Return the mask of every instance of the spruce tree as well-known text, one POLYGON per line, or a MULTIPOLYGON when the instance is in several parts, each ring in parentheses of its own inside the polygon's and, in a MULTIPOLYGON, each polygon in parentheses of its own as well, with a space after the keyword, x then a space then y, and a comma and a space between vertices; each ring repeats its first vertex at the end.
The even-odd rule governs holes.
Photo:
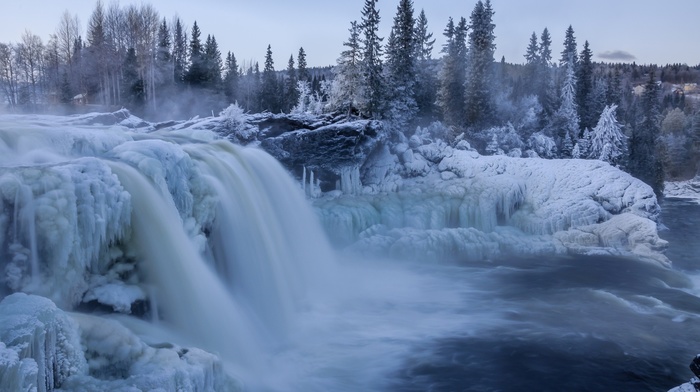
POLYGON ((173 51, 172 55, 173 65, 173 78, 176 83, 184 83, 187 69, 187 37, 180 20, 179 17, 176 21, 173 36, 173 51))
POLYGON ((363 69, 363 86, 364 102, 363 112, 372 117, 377 118, 381 118, 384 113, 384 97, 385 93, 384 88, 382 53, 381 43, 383 39, 378 36, 380 17, 377 7, 378 0, 365 0, 365 4, 362 13, 362 21, 360 26, 364 36, 363 69))
POLYGON ((439 77, 440 84, 437 96, 437 102, 443 114, 443 119, 448 125, 455 126, 462 126, 464 123, 464 116, 465 106, 464 91, 467 49, 466 44, 467 23, 465 18, 461 18, 459 23, 456 27, 452 18, 450 17, 444 33, 446 40, 443 50, 444 55, 442 68, 439 77))
POLYGON ((662 196, 664 184, 664 173, 662 163, 658 156, 656 141, 660 131, 659 122, 660 113, 659 88, 655 79, 655 67, 649 71, 649 80, 645 85, 645 89, 641 99, 640 108, 644 116, 640 122, 633 124, 632 135, 629 142, 629 170, 631 174, 650 185, 658 196, 662 196))
POLYGON ((223 83, 224 89, 224 93, 229 103, 234 103, 238 101, 239 86, 240 76, 237 61, 234 54, 232 52, 228 52, 225 64, 225 73, 223 83))
MULTIPOLYGON (((556 108, 557 96, 552 68, 552 54, 551 47, 552 41, 548 29, 545 27, 540 37, 539 52, 539 63, 537 79, 538 83, 536 91, 542 110, 539 115, 540 124, 543 129, 550 120, 556 108)), ((570 135, 573 137, 576 135, 570 135)))
POLYGON ((191 86, 199 87, 206 81, 206 72, 204 54, 200 38, 201 32, 195 20, 192 29, 189 48, 190 62, 189 67, 185 76, 185 81, 191 86))
POLYGON ((215 36, 207 37, 204 53, 204 61, 205 73, 204 82, 207 87, 217 90, 221 90, 221 82, 222 80, 221 73, 223 66, 221 56, 215 36))
POLYGON ((552 117, 552 123, 550 128, 554 133, 552 136, 556 139, 561 149, 567 133, 574 140, 579 139, 580 132, 579 125, 578 109, 575 98, 576 84, 577 83, 572 64, 568 63, 565 66, 565 78, 561 88, 560 97, 561 104, 552 117))
POLYGON ((302 46, 298 51, 297 62, 297 70, 298 68, 297 76, 299 81, 305 81, 310 82, 310 77, 309 72, 307 68, 306 54, 302 46))
POLYGON ((415 98, 416 62, 416 45, 414 28, 415 22, 413 15, 413 4, 411 0, 401 0, 398 6, 386 52, 387 58, 387 81, 390 88, 387 92, 389 103, 389 117, 397 126, 401 127, 410 122, 417 112, 417 106, 415 98))
POLYGON ((416 21, 415 28, 416 45, 417 73, 415 92, 418 109, 420 114, 428 116, 432 116, 434 112, 434 107, 437 95, 438 81, 434 68, 432 58, 432 53, 435 41, 433 37, 433 33, 429 32, 427 19, 424 11, 422 9, 416 21))
POLYGON ((526 50, 526 54, 524 56, 526 61, 525 68, 525 89, 528 94, 537 94, 537 87, 539 83, 538 78, 540 63, 540 49, 537 36, 534 31, 531 35, 529 43, 526 50))
POLYGON ((483 2, 479 0, 476 5, 470 17, 469 48, 465 98, 466 123, 471 126, 486 126, 493 121, 495 113, 495 107, 493 87, 493 69, 495 45, 495 41, 493 18, 494 13, 491 7, 490 0, 483 2))
POLYGON ((577 72, 577 83, 576 98, 579 110, 580 120, 580 129, 595 127, 596 116, 594 97, 594 87, 593 72, 592 53, 589 47, 588 41, 585 41, 584 48, 581 52, 577 72))
POLYGON ((282 110, 286 112, 290 112, 293 107, 297 104, 299 94, 298 91, 298 80, 296 71, 294 58, 291 54, 288 62, 287 69, 284 86, 284 101, 282 110))
POLYGON ((263 70, 260 94, 260 100, 263 111, 269 111, 274 113, 280 111, 278 95, 278 87, 276 73, 274 67, 274 63, 272 55, 271 45, 268 45, 265 58, 265 65, 263 70))
POLYGON ((576 70, 578 63, 577 45, 576 40, 572 26, 570 25, 567 29, 565 35, 564 46, 559 63, 560 67, 570 62, 574 66, 574 70, 576 70))
POLYGON ((419 62, 430 60, 432 59, 432 53, 435 41, 433 38, 433 33, 428 31, 428 21, 424 11, 422 9, 416 21, 414 30, 416 46, 416 56, 419 62))

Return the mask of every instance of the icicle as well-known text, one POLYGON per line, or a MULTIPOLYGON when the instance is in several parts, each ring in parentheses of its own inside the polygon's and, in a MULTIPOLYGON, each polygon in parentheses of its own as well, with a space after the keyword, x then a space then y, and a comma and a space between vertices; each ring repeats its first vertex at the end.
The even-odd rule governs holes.
POLYGON ((306 189, 306 176, 307 178, 306 172, 306 168, 304 165, 303 170, 302 185, 302 189, 304 193, 304 194, 308 196, 308 193, 306 189))
POLYGON ((309 196, 313 197, 313 191, 314 177, 314 173, 312 170, 310 173, 310 178, 309 185, 310 187, 309 196))

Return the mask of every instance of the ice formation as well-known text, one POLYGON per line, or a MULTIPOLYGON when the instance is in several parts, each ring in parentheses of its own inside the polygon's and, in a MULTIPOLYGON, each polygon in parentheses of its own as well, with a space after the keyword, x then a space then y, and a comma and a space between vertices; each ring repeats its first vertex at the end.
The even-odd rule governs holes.
POLYGON ((148 124, 124 111, 66 118, 46 116, 2 116, 0 124, 0 295, 24 292, 7 296, 0 306, 0 387, 7 389, 68 390, 236 390, 240 385, 232 379, 263 379, 267 368, 256 353, 284 348, 298 312, 308 306, 308 299, 319 295, 332 271, 333 254, 316 214, 335 241, 361 253, 386 254, 406 259, 477 261, 509 254, 595 253, 634 254, 666 263, 654 221, 659 213, 655 195, 647 185, 602 162, 577 160, 561 161, 480 156, 463 140, 453 148, 419 135, 392 144, 380 139, 370 121, 345 125, 312 124, 297 141, 288 133, 282 136, 272 127, 255 131, 246 125, 246 137, 276 139, 270 146, 308 152, 303 157, 278 150, 302 179, 303 190, 274 158, 258 149, 231 145, 215 132, 227 119, 210 118, 165 126, 148 124), (65 313, 81 306, 158 320, 161 325, 146 327, 132 318, 111 318, 65 313), (335 173, 338 189, 321 195, 321 176, 335 173), (309 145, 319 140, 335 145, 315 156, 309 145), (173 331, 173 339, 157 340, 164 330, 173 331), (303 196, 313 197, 316 216, 303 196), (304 158, 316 169, 305 170, 304 158), (327 163, 318 160, 336 153, 327 163))
MULTIPOLYGON (((21 292, 37 294, 58 317, 77 320, 79 326, 55 327, 83 338, 73 343, 73 367, 87 361, 89 372, 65 373, 67 378, 50 375, 52 385, 63 383, 67 390, 162 389, 167 390, 230 390, 226 376, 218 357, 197 349, 152 350, 118 322, 76 315, 66 318, 52 303, 67 311, 82 306, 128 314, 133 312, 158 320, 181 335, 186 342, 222 356, 235 377, 260 379, 264 367, 256 358, 263 348, 283 344, 293 313, 303 307, 317 280, 333 257, 320 226, 298 186, 277 161, 258 149, 237 147, 205 129, 173 127, 161 132, 123 111, 110 115, 93 114, 69 118, 12 116, 0 118, 0 174, 0 293, 21 292)), ((13 373, 6 378, 20 387, 58 366, 34 355, 36 366, 24 360, 29 353, 11 354, 9 337, 3 336, 3 371, 13 373)), ((6 323, 9 335, 22 326, 6 323)), ((36 306, 31 301, 22 306, 31 311, 36 306)), ((52 333, 49 325, 41 329, 52 333)))
POLYGON ((401 257, 447 259, 476 259, 497 257, 509 254, 594 253, 633 254, 668 264, 662 252, 666 244, 656 233, 656 220, 660 211, 655 195, 649 186, 627 174, 603 162, 592 160, 555 160, 513 158, 504 156, 482 156, 468 148, 452 148, 438 141, 422 143, 413 140, 408 144, 398 145, 377 155, 363 167, 365 182, 364 194, 353 197, 331 194, 314 202, 318 213, 337 244, 354 244, 353 249, 365 251, 373 250, 401 257))

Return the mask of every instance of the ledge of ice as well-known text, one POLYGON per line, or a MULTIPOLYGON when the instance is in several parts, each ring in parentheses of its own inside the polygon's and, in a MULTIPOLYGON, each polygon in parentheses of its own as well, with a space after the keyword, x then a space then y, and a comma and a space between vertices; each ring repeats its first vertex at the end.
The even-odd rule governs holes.
POLYGON ((686 181, 668 182, 665 183, 664 194, 665 197, 673 198, 686 199, 700 204, 700 176, 696 176, 695 178, 686 181))

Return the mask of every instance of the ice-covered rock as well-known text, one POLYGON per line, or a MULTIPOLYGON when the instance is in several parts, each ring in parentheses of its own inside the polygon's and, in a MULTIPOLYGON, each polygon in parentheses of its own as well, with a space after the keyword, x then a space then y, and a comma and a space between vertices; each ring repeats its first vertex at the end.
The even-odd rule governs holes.
POLYGON ((667 182, 665 183, 664 192, 665 197, 691 200, 700 203, 700 175, 690 180, 685 181, 667 182))
POLYGON ((379 249, 394 255, 403 245, 413 250, 408 254, 450 253, 450 258, 494 257, 509 252, 532 254, 571 252, 585 253, 606 251, 615 254, 632 254, 668 264, 662 253, 667 243, 658 237, 655 222, 660 211, 655 195, 649 186, 627 174, 601 161, 589 160, 550 160, 517 158, 502 156, 482 156, 468 149, 454 149, 440 143, 405 147, 398 159, 391 160, 389 149, 385 150, 384 158, 375 160, 383 163, 383 183, 370 163, 363 168, 376 189, 385 190, 352 198, 338 197, 321 198, 314 203, 332 238, 338 243, 347 245, 361 239, 353 248, 379 249), (385 233, 361 237, 361 233, 376 225, 381 225, 387 229, 385 233), (534 245, 527 247, 513 231, 503 236, 503 228, 514 228, 534 245), (483 240, 482 246, 469 249, 455 244, 476 244, 483 240), (392 179, 387 173, 402 173, 401 182, 392 179), (500 231, 501 235, 495 239, 486 237, 500 231), (482 233, 481 237, 474 235, 474 229, 482 233), (416 230, 429 230, 420 235, 416 230))
POLYGON ((50 300, 37 296, 16 293, 5 298, 0 304, 0 391, 31 391, 46 392, 62 387, 65 381, 72 376, 87 373, 87 363, 82 352, 80 337, 76 323, 53 304, 50 300))

